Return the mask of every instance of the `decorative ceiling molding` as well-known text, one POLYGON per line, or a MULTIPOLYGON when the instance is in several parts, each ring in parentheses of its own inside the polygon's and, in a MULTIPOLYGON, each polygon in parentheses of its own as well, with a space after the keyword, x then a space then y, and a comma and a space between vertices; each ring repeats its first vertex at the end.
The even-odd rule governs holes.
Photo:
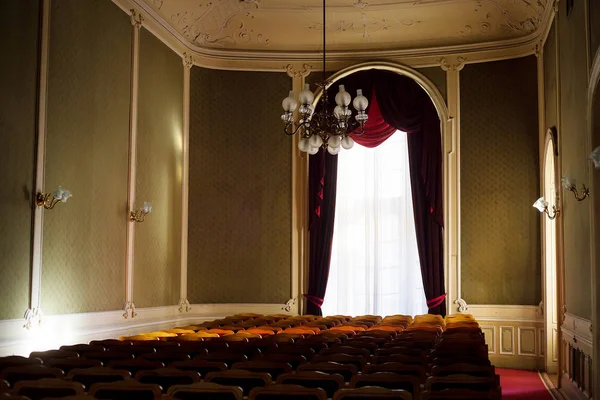
MULTIPOLYGON (((353 9, 354 18, 337 18, 338 23, 335 27, 328 22, 328 64, 343 63, 351 60, 390 59, 414 60, 412 65, 439 65, 440 58, 446 55, 468 55, 469 62, 476 62, 485 59, 502 59, 527 55, 535 53, 535 46, 547 30, 553 16, 554 0, 417 0, 384 3, 380 0, 329 0, 337 3, 331 9, 353 9), (422 42, 416 36, 414 47, 403 47, 404 36, 417 35, 430 23, 426 18, 414 19, 362 19, 364 11, 392 5, 427 7, 446 4, 455 5, 467 4, 482 18, 479 24, 462 24, 455 20, 456 31, 455 38, 467 38, 466 43, 440 45, 434 40, 422 42), (377 48, 379 41, 378 35, 386 35, 398 29, 405 33, 392 34, 398 43, 398 48, 377 48), (341 49, 330 49, 339 37, 352 38, 351 45, 346 45, 341 49), (510 33, 499 40, 487 31, 501 32, 500 25, 508 27, 503 31, 510 33), (494 10, 498 14, 481 13, 483 5, 494 10), (502 24, 497 24, 498 16, 506 14, 502 24), (364 20, 371 23, 361 25, 364 20)), ((222 21, 201 13, 202 7, 209 8, 209 2, 198 0, 112 0, 123 8, 134 6, 142 11, 145 17, 143 24, 155 33, 162 32, 159 36, 180 54, 186 52, 194 56, 194 65, 212 67, 238 69, 241 64, 251 65, 253 69, 263 70, 262 64, 268 71, 284 62, 284 71, 287 63, 318 61, 321 57, 320 51, 299 49, 292 45, 284 50, 277 49, 278 33, 272 36, 255 26, 257 13, 282 9, 300 11, 321 8, 295 5, 295 1, 271 0, 221 0, 222 21), (191 41, 175 27, 176 23, 167 21, 158 13, 169 4, 183 2, 196 4, 193 20, 188 15, 180 17, 187 34, 196 36, 205 44, 199 45, 191 41), (206 24, 194 25, 194 21, 205 21, 206 24), (280 4, 292 4, 285 7, 280 4)), ((304 31, 321 36, 322 23, 313 22, 307 24, 303 22, 304 31)))

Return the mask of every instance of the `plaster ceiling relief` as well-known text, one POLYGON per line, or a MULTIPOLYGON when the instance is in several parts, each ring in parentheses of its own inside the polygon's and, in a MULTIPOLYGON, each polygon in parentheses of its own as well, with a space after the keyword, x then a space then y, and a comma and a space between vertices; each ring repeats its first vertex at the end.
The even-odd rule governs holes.
MULTIPOLYGON (((551 0, 327 0, 327 51, 378 50, 398 50, 485 43, 524 38, 536 33, 543 24, 545 12, 551 0)), ((322 51, 322 0, 136 0, 144 3, 155 12, 162 23, 174 29, 193 47, 224 50, 277 52, 281 51, 314 52, 322 51)))

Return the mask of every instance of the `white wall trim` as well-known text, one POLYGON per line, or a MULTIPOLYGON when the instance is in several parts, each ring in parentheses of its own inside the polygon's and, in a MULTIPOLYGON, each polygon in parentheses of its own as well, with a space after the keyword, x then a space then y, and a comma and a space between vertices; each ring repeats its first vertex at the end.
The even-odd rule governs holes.
POLYGON ((41 302, 42 272, 43 234, 43 227, 44 207, 36 206, 35 201, 37 193, 43 193, 45 184, 45 152, 46 148, 47 106, 50 27, 50 0, 44 0, 41 4, 42 19, 41 23, 39 73, 38 104, 37 139, 35 187, 31 197, 33 212, 32 257, 31 265, 30 298, 29 308, 25 313, 25 324, 28 328, 39 322, 41 302))
MULTIPOLYGON (((136 178, 137 134, 139 78, 139 54, 140 30, 143 19, 142 16, 132 9, 130 14, 132 27, 131 60, 130 114, 129 139, 129 152, 128 159, 129 163, 128 174, 128 184, 127 213, 135 210, 136 178)), ((129 214, 124 216, 127 220, 127 234, 126 249, 127 253, 126 262, 126 288, 123 318, 134 318, 136 314, 133 297, 134 283, 134 263, 135 231, 135 223, 129 220, 129 214)))
POLYGON ((476 305, 468 305, 468 313, 473 315, 478 321, 513 322, 543 323, 543 316, 540 314, 538 306, 524 305, 476 305))
POLYGON ((183 116, 182 139, 182 170, 181 179, 182 199, 181 249, 180 253, 181 265, 179 312, 186 312, 190 311, 190 304, 187 298, 188 240, 189 206, 189 150, 190 110, 190 82, 191 68, 193 64, 193 57, 183 53, 183 116))
POLYGON ((23 319, 0 320, 0 356, 15 354, 27 355, 32 351, 54 349, 66 344, 85 343, 97 339, 116 338, 123 336, 170 328, 222 318, 231 315, 242 313, 273 314, 283 314, 296 315, 285 310, 287 304, 192 304, 190 312, 181 315, 178 305, 136 309, 137 316, 133 319, 124 319, 120 310, 101 312, 56 315, 46 316, 42 324, 29 330, 23 329, 23 319))

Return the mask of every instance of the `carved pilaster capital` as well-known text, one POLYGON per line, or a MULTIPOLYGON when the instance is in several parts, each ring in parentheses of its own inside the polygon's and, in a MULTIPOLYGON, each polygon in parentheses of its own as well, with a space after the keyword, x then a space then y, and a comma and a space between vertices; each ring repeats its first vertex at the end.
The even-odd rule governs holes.
POLYGON ((536 310, 536 315, 542 317, 544 314, 544 303, 542 299, 538 305, 537 309, 536 310))
POLYGON ((294 78, 305 77, 309 75, 313 68, 312 65, 307 64, 303 64, 298 70, 293 64, 289 64, 284 67, 288 76, 292 78, 294 78))
POLYGON ((131 23, 134 27, 139 29, 142 25, 143 21, 143 16, 139 12, 134 9, 130 9, 131 13, 130 18, 131 23))
POLYGON ((558 13, 559 10, 559 6, 560 0, 554 0, 553 3, 553 9, 555 13, 558 13))
POLYGON ((135 305, 133 302, 129 301, 124 304, 124 313, 122 314, 124 319, 132 318, 132 319, 136 317, 138 315, 135 311, 135 305))
POLYGON ((190 304, 187 298, 180 298, 179 303, 179 307, 178 309, 180 313, 187 312, 188 312, 192 309, 191 308, 190 304))
POLYGON ((457 298, 453 303, 458 305, 458 311, 459 313, 463 313, 467 311, 468 309, 468 305, 465 300, 461 298, 457 298))
POLYGON ((41 308, 34 308, 26 310, 24 316, 25 322, 23 327, 28 330, 36 327, 42 324, 43 320, 43 313, 41 308))
POLYGON ((287 312, 290 312, 292 308, 296 303, 297 302, 297 298, 290 298, 284 305, 281 309, 287 312))
POLYGON ((534 49, 534 53, 536 57, 536 58, 540 58, 543 54, 543 50, 544 50, 542 43, 539 42, 535 44, 534 49))
POLYGON ((452 58, 443 57, 438 60, 440 67, 445 71, 458 71, 462 70, 464 66, 467 59, 464 57, 459 56, 457 57, 450 57, 452 58))
POLYGON ((187 53, 188 52, 184 52, 182 58, 183 63, 184 67, 189 68, 191 68, 193 65, 194 59, 192 55, 187 53))

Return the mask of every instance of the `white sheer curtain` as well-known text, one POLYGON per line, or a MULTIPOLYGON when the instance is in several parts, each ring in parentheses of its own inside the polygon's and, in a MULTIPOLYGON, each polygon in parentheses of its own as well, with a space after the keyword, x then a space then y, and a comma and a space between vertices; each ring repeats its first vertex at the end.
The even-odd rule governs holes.
POLYGON ((406 133, 398 131, 383 144, 372 149, 357 145, 349 151, 339 153, 336 210, 331 265, 327 289, 322 308, 323 315, 343 314, 352 316, 369 314, 380 315, 406 314, 410 315, 423 314, 428 312, 422 282, 415 230, 410 182, 407 141, 406 133))

